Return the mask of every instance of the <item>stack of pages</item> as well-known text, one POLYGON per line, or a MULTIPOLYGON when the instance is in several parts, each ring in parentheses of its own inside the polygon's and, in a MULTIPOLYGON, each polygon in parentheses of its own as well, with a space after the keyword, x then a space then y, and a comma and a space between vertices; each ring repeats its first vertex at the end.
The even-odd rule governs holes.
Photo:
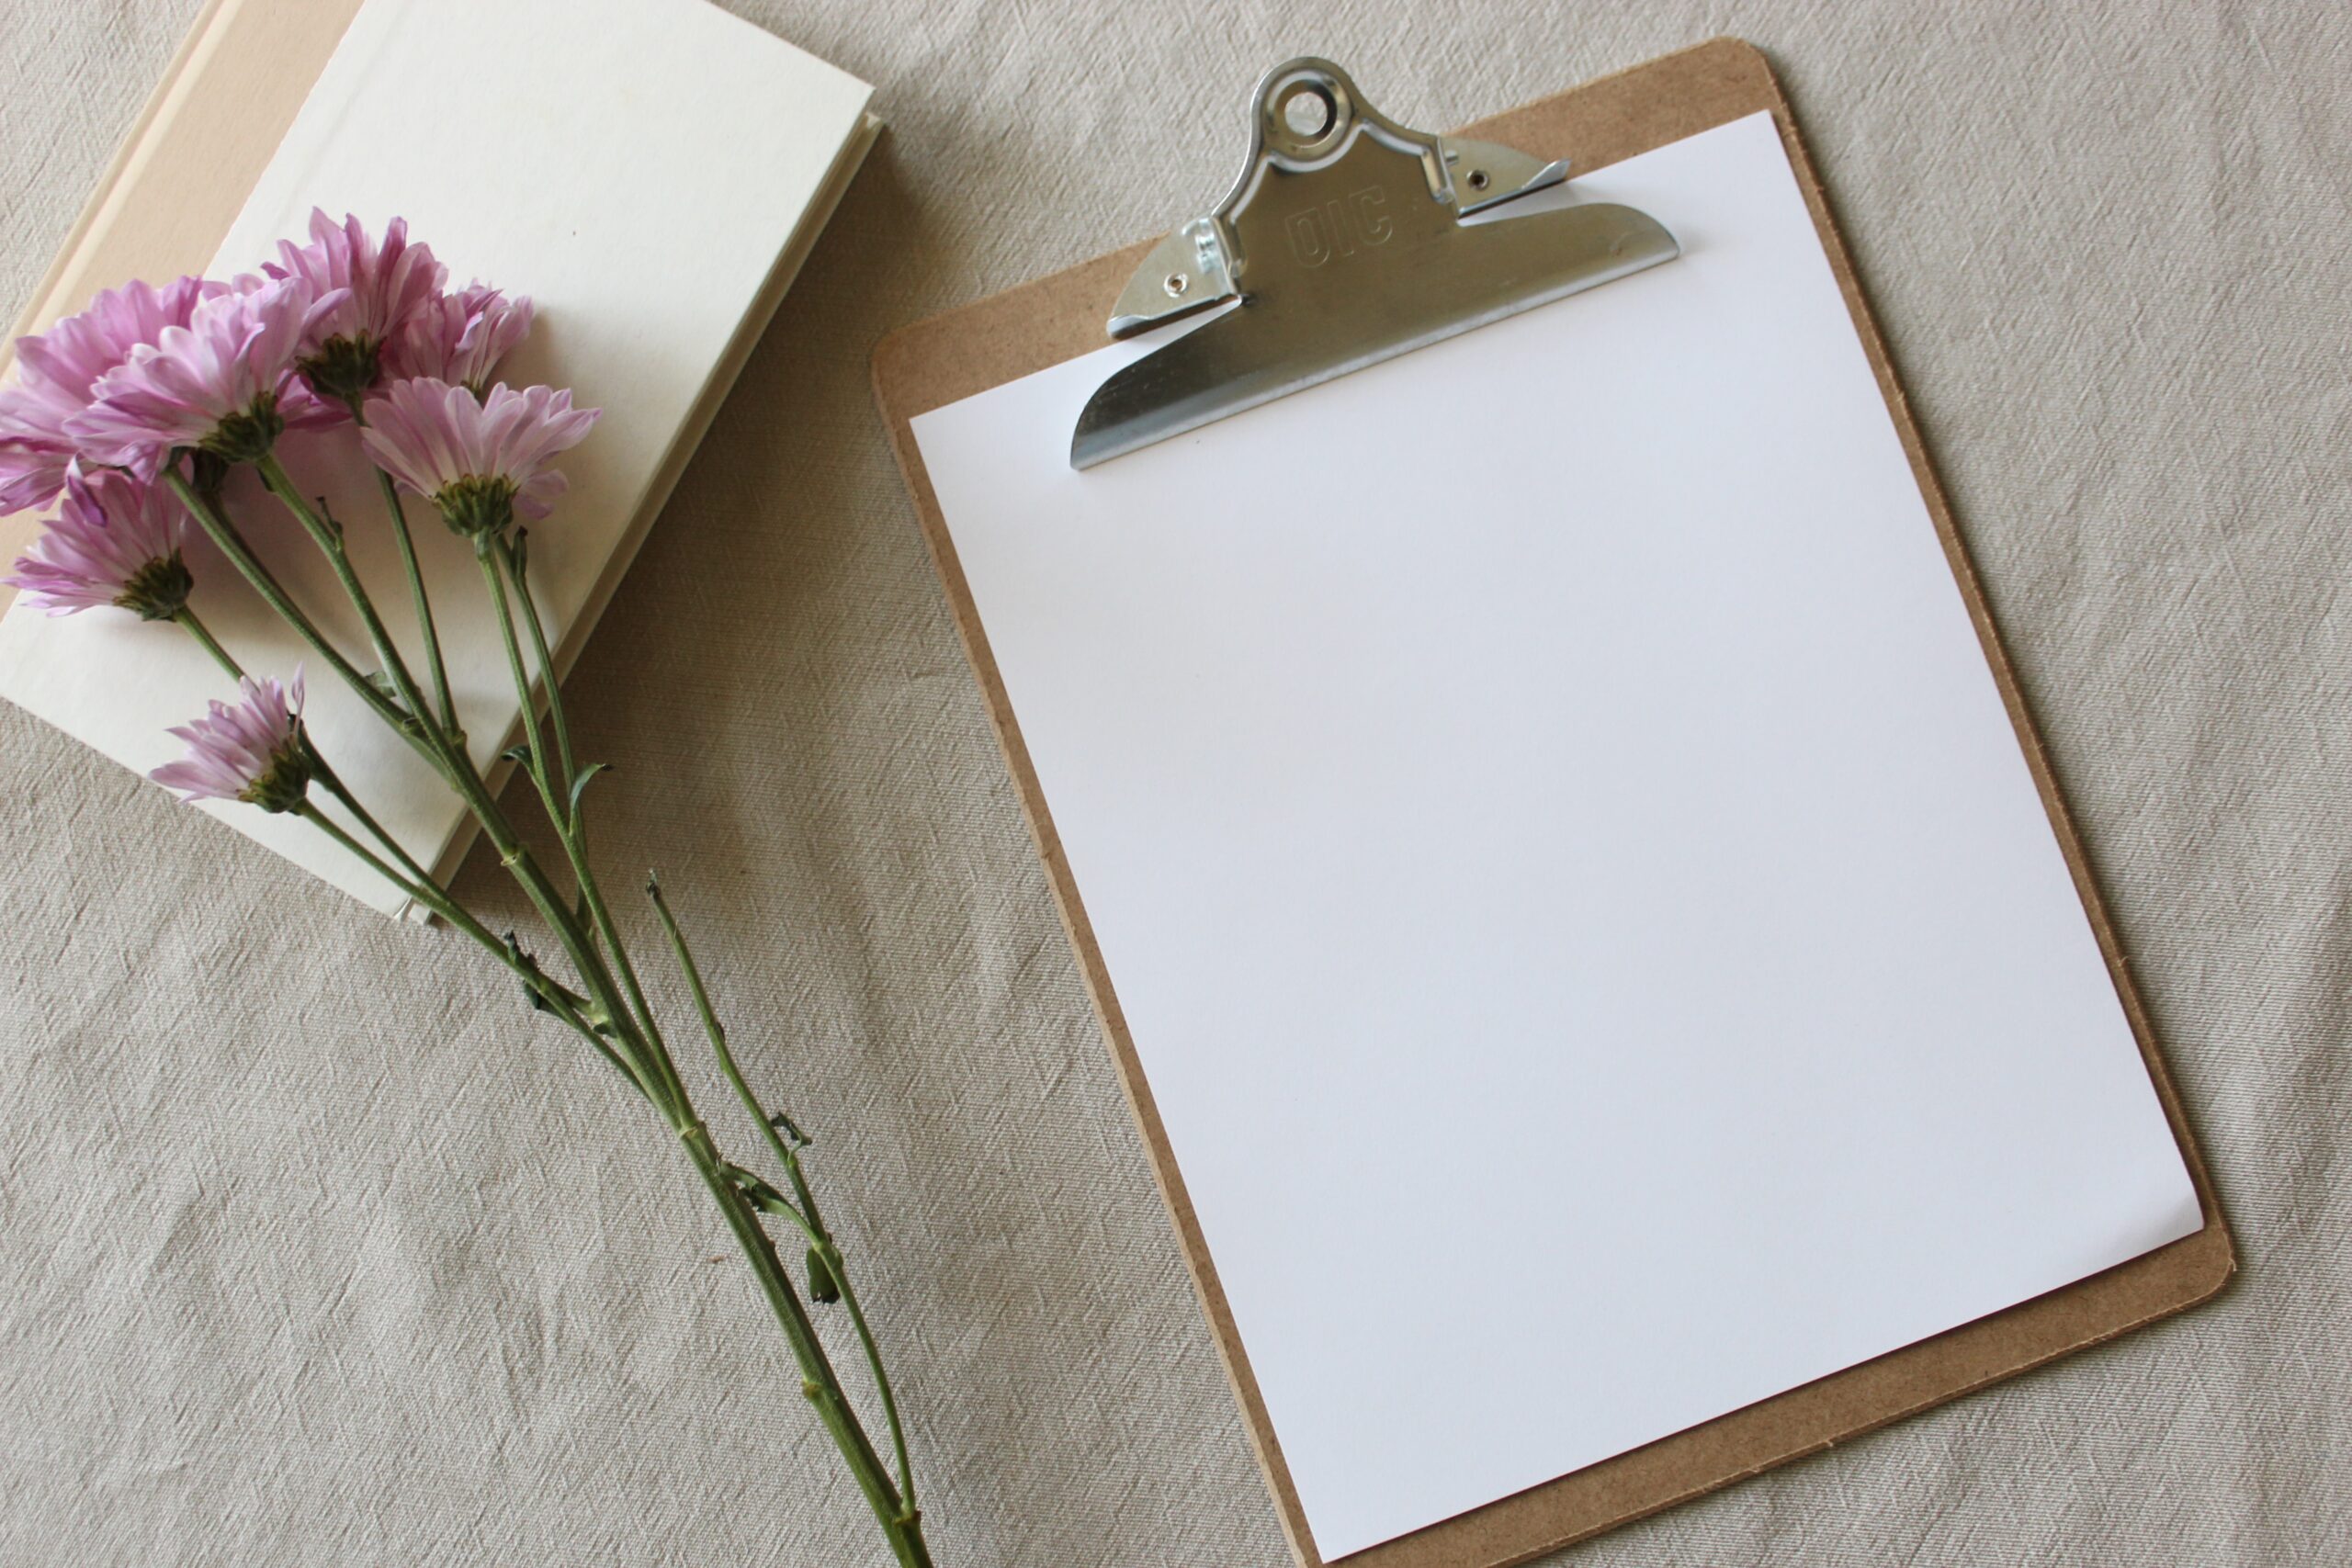
MULTIPOLYGON (((399 215, 450 269, 453 288, 475 277, 534 299, 539 325, 499 378, 566 387, 605 414, 590 441, 563 460, 571 489, 530 540, 534 588, 568 667, 876 131, 865 85, 701 0, 217 0, 202 17, 19 326, 36 332, 126 279, 254 272, 281 237, 301 238, 311 209, 358 215, 372 231, 399 215)), ((178 628, 108 611, 53 619, 0 594, 0 695, 142 772, 177 754, 166 731, 226 694, 224 675, 178 628)), ((322 671, 312 672, 308 718, 321 746, 413 854, 447 874, 468 841, 462 808, 432 771, 322 671)), ((469 547, 412 507, 463 722, 485 768, 498 757, 520 719, 495 625, 469 547)), ((341 445, 287 438, 287 466, 347 520, 354 556, 413 660, 419 649, 394 547, 368 476, 341 445)), ((288 676, 304 650, 198 537, 190 538, 196 609, 249 671, 288 676)), ((219 818, 373 906, 401 913, 405 900, 300 820, 216 804, 219 818)), ((255 488, 231 491, 232 506, 308 606, 329 608, 334 581, 255 488)), ((31 514, 0 521, 0 565, 19 554, 40 527, 31 514)), ((320 617, 362 667, 367 640, 355 615, 320 617)))

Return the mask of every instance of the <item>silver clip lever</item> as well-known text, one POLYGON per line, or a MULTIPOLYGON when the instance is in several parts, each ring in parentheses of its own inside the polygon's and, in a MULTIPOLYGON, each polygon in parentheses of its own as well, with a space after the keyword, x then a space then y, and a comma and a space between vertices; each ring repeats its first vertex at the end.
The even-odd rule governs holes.
POLYGON ((1348 74, 1328 61, 1301 57, 1268 72, 1252 96, 1250 151, 1238 178, 1213 212, 1187 222, 1154 249, 1120 294, 1108 325, 1113 338, 1125 338, 1238 299, 1241 305, 1112 375, 1084 408, 1072 439, 1071 464, 1081 469, 1338 376, 1676 257, 1678 242, 1648 215, 1621 204, 1589 203, 1474 225, 1462 220, 1566 180, 1567 167, 1498 145, 1420 133, 1396 124, 1364 102, 1348 74))

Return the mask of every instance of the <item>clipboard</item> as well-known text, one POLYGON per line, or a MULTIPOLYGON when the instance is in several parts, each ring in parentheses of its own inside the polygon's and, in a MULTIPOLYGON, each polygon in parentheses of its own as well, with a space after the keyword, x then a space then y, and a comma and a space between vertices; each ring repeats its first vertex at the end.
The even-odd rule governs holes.
MULTIPOLYGON (((1837 1444, 2068 1353, 2128 1332, 2217 1294, 2235 1270, 2235 1249, 2130 969, 1898 379, 1876 328, 1788 106, 1764 58, 1754 47, 1735 39, 1714 40, 1468 127, 1467 134, 1540 156, 1570 149, 1589 172, 1763 112, 1771 116, 2193 1188, 2202 1226, 2181 1238, 2078 1281, 1340 1559, 1352 1568, 1504 1568, 1837 1444)), ((1152 243, 1119 252, 902 330, 877 346, 874 359, 876 394, 1148 1151, 1294 1552, 1309 1568, 1323 1562, 912 429, 912 421, 1102 346, 1105 315, 1156 248, 1152 243)))

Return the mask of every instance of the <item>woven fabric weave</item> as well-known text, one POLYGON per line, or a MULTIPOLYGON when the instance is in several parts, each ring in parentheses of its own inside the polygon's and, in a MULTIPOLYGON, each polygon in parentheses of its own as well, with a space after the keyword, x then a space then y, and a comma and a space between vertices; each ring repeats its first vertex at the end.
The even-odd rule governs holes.
MULTIPOLYGON (((2326 4, 1805 0, 1532 7, 1486 0, 1274 0, 1216 15, 1052 0, 729 0, 740 11, 872 82, 890 122, 569 684, 582 752, 619 765, 598 804, 599 855, 617 887, 655 863, 706 956, 747 1068, 817 1134, 816 1164, 910 1401, 926 1508, 942 1564, 1266 1565, 1288 1560, 867 392, 867 351, 891 327, 1162 230, 1224 188, 1257 73, 1302 51, 1335 57, 1407 123, 1453 125, 1724 31, 1763 44, 1783 74, 2035 705, 2241 1241, 2243 1277, 2201 1311, 1588 1545, 1568 1560, 1600 1565, 2323 1564, 2352 1560, 2352 9, 2326 4)), ((0 1561, 17 1563, 546 1562, 867 1564, 879 1549, 717 1219, 670 1140, 468 949, 366 912, 16 711, 0 712, 0 1561)), ((0 16, 0 294, 25 299, 196 9, 191 0, 18 0, 0 16)), ((499 925, 528 915, 479 852, 460 888, 499 925)))

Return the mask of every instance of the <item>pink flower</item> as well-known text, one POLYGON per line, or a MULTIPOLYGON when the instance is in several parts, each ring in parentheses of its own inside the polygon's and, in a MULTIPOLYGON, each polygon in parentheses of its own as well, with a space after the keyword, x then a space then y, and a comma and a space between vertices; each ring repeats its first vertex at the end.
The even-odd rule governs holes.
POLYGON ((269 281, 246 276, 197 305, 187 326, 164 326, 154 343, 133 346, 126 361, 96 380, 92 406, 64 422, 66 432, 87 460, 132 468, 151 477, 175 447, 198 447, 231 462, 252 461, 266 454, 289 420, 316 411, 308 392, 289 385, 291 366, 306 312, 332 300, 313 300, 306 285, 295 280, 269 281))
POLYGON ((161 289, 141 281, 99 294, 84 311, 60 321, 45 333, 20 339, 16 345, 22 380, 0 392, 0 513, 48 503, 63 489, 75 446, 63 427, 88 406, 94 383, 123 363, 137 345, 154 344, 167 327, 186 326, 199 301, 226 290, 223 285, 185 276, 161 289))
POLYGON ((86 474, 77 463, 66 472, 63 505, 31 550, 15 562, 17 575, 7 581, 25 594, 24 604, 57 616, 105 604, 131 609, 147 620, 169 619, 184 607, 193 582, 181 557, 185 512, 173 497, 119 469, 101 468, 86 474))
POLYGON ((365 394, 379 379, 382 350, 399 341, 413 319, 436 299, 447 274, 427 245, 408 243, 406 221, 397 216, 388 222, 379 246, 353 215, 338 227, 321 209, 312 209, 308 246, 281 240, 278 261, 263 265, 271 279, 299 279, 315 300, 303 322, 298 356, 303 374, 321 397, 344 401, 365 394))
POLYGON ((526 338, 532 324, 535 309, 527 297, 506 298, 500 290, 477 282, 463 290, 436 297, 419 311, 387 356, 387 369, 397 378, 428 378, 468 388, 479 397, 486 390, 500 362, 526 338))
POLYGON ((409 491, 430 498, 452 530, 468 536, 487 536, 505 527, 517 515, 533 521, 545 517, 565 488, 564 477, 547 466, 553 457, 585 439, 601 411, 572 409, 571 392, 536 386, 519 392, 501 383, 480 400, 469 389, 429 378, 395 382, 385 395, 367 403, 363 442, 370 457, 409 491))
POLYGON ((243 801, 273 813, 287 812, 303 805, 313 769, 302 730, 303 682, 299 668, 289 692, 274 680, 242 679, 240 702, 233 705, 212 701, 208 716, 168 732, 187 744, 187 757, 154 770, 149 776, 190 801, 209 798, 243 801))

